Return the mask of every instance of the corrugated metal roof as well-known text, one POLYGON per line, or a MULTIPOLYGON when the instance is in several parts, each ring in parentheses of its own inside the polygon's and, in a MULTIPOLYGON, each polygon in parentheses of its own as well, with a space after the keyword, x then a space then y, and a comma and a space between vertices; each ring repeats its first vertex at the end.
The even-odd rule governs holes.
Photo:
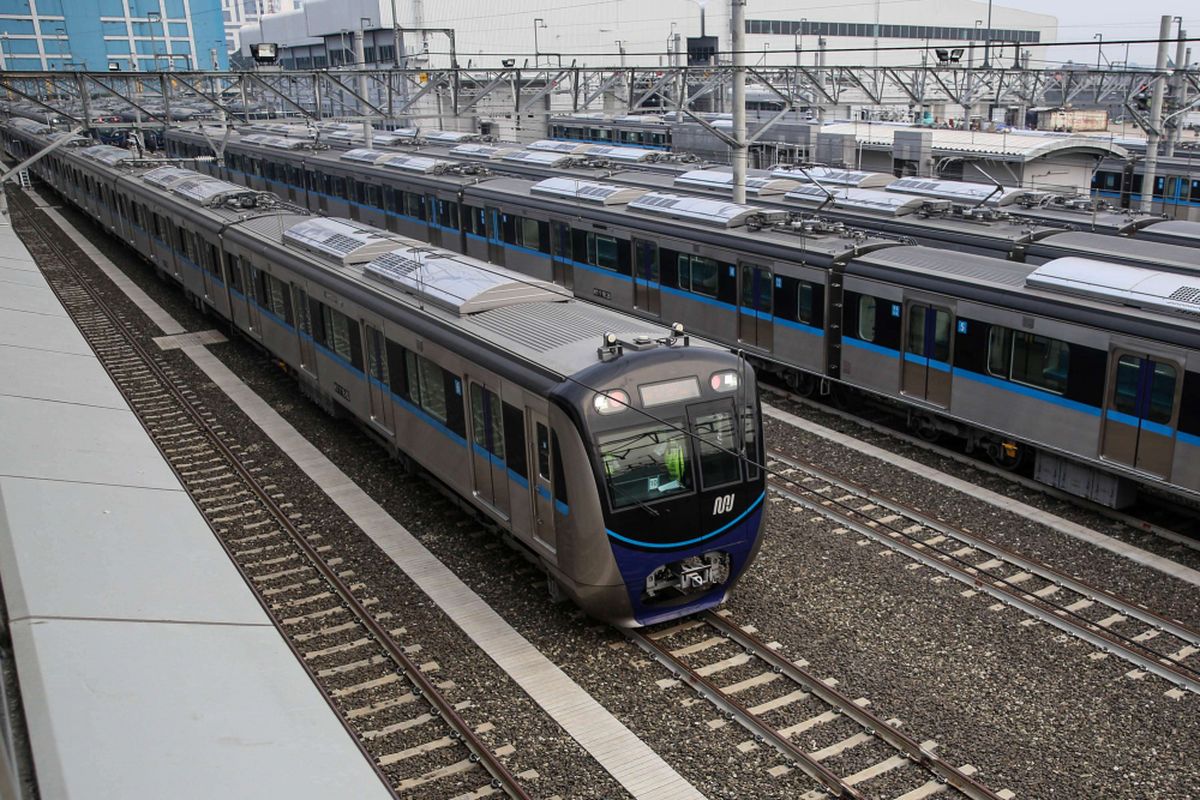
POLYGON ((954 277, 968 281, 1012 287, 1023 287, 1027 277, 1035 269, 1031 265, 1005 261, 990 257, 920 246, 902 246, 883 249, 863 256, 855 261, 891 269, 954 277))

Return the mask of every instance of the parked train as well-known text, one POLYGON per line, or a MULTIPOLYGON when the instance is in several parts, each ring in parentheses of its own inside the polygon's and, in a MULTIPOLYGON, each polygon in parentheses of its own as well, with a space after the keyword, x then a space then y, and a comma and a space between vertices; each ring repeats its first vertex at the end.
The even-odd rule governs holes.
MULTIPOLYGON (((745 353, 753 362, 804 390, 848 387, 902 408, 920 434, 953 433, 1010 468, 1032 455, 1036 479, 1114 506, 1130 503, 1136 482, 1181 494, 1200 495, 1200 416, 1200 340, 1194 310, 1195 273, 1185 264, 1152 267, 1096 258, 1079 242, 1063 257, 1030 264, 919 246, 814 219, 798 219, 765 207, 579 179, 526 180, 479 174, 479 167, 421 155, 273 149, 271 143, 230 142, 224 165, 213 171, 255 187, 273 189, 317 211, 360 219, 562 285, 578 297, 653 319, 680 320, 692 331, 745 353), (1059 269, 1069 276, 1050 281, 1059 269)), ((195 155, 194 133, 175 131, 168 138, 174 156, 195 155)), ((1119 236, 1096 236, 1104 242, 1131 241, 1119 236)))
MULTIPOLYGON (((533 180, 479 174, 479 162, 455 162, 418 154, 296 149, 282 143, 231 139, 219 175, 265 190, 270 188, 316 211, 369 222, 570 288, 577 297, 652 319, 680 320, 689 330, 746 353, 761 368, 777 373, 802 390, 848 387, 901 406, 922 435, 950 432, 1009 467, 1036 455, 1033 472, 1039 480, 1117 507, 1131 501, 1131 481, 1190 495, 1200 494, 1200 416, 1200 352, 1193 289, 1200 281, 1186 264, 1170 265, 1174 272, 1102 258, 1077 243, 1062 256, 1037 265, 915 245, 815 219, 798 219, 765 207, 572 178, 533 180), (1049 281, 1061 269, 1070 276, 1049 281)), ((167 136, 173 156, 204 155, 194 133, 181 130, 167 136)), ((1098 236, 1101 242, 1127 241, 1118 236, 1098 236)))
MULTIPOLYGON (((176 283, 205 311, 218 315, 291 368, 304 392, 332 413, 352 415, 394 454, 410 459, 455 492, 547 570, 555 586, 596 618, 624 625, 656 623, 720 604, 757 554, 763 529, 765 489, 760 411, 754 373, 743 358, 656 322, 578 301, 553 284, 359 222, 316 216, 267 194, 177 166, 142 164, 129 150, 101 145, 51 151, 30 170, 176 283)), ((4 125, 5 151, 19 160, 50 143, 45 133, 22 124, 4 125)))
MULTIPOLYGON (((751 170, 746 191, 756 204, 786 212, 817 211, 826 218, 909 239, 917 243, 1038 264, 1062 256, 1098 257, 1131 265, 1183 270, 1200 269, 1200 251, 1191 246, 1200 235, 1200 222, 1173 220, 1045 191, 914 177, 897 178, 887 174, 827 167, 777 167, 771 170, 751 170)), ((732 179, 729 167, 702 165, 676 154, 663 154, 647 148, 549 140, 536 141, 524 148, 514 143, 483 143, 466 146, 449 137, 468 136, 457 132, 405 130, 378 133, 372 146, 378 149, 397 149, 448 162, 477 162, 494 171, 536 179, 561 176, 588 181, 600 180, 652 190, 731 197, 732 179)), ((332 132, 322 130, 320 142, 341 150, 362 149, 361 127, 346 126, 332 132)), ((282 124, 273 129, 277 136, 302 136, 303 142, 289 143, 291 148, 308 149, 313 145, 308 130, 282 124)), ((206 145, 201 135, 183 130, 171 134, 194 149, 206 145)), ((279 147, 278 138, 249 135, 239 141, 279 147)))

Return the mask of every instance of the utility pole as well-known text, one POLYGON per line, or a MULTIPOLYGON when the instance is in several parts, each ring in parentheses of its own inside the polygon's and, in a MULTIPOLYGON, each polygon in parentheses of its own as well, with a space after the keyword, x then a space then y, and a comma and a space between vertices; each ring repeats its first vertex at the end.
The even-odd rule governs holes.
POLYGON ((1178 25, 1177 46, 1174 64, 1173 87, 1174 112, 1171 127, 1167 139, 1164 154, 1168 157, 1173 156, 1177 143, 1180 138, 1184 119, 1186 85, 1184 74, 1187 63, 1186 38, 1186 32, 1182 28, 1182 17, 1177 16, 1173 19, 1178 25))
POLYGON ((747 150, 746 140, 747 136, 745 92, 745 54, 744 50, 745 30, 745 14, 746 0, 730 0, 732 13, 732 98, 733 110, 732 131, 733 203, 744 204, 746 200, 747 150))
MULTIPOLYGON (((357 88, 363 104, 368 97, 369 91, 365 60, 365 41, 366 29, 370 26, 371 20, 365 17, 360 19, 360 26, 354 39, 354 51, 355 67, 358 72, 357 88)), ((373 146, 373 127, 370 119, 364 119, 363 124, 364 146, 370 150, 373 146)), ((361 109, 365 116, 369 113, 367 108, 361 109)))
POLYGON ((1140 210, 1148 213, 1152 210, 1159 147, 1163 122, 1162 116, 1163 102, 1166 80, 1162 73, 1166 70, 1172 16, 1163 14, 1160 22, 1159 41, 1156 62, 1154 85, 1149 120, 1150 129, 1148 135, 1140 204, 1140 210))

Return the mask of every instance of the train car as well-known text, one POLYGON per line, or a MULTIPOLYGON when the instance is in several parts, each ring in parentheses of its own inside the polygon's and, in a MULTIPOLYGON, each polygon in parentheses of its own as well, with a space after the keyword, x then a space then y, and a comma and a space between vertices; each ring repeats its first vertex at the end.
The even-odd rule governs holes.
POLYGON ((351 416, 392 452, 420 466, 546 569, 555 587, 596 618, 622 625, 654 624, 722 603, 758 552, 764 517, 765 486, 760 412, 754 373, 743 358, 657 323, 582 303, 552 284, 359 222, 312 216, 298 208, 272 207, 261 194, 254 208, 241 208, 247 190, 210 207, 196 189, 216 179, 172 166, 141 170, 123 161, 111 166, 84 151, 48 154, 38 175, 73 199, 76 174, 109 190, 88 189, 75 205, 117 234, 132 211, 170 221, 183 237, 163 239, 181 259, 189 241, 212 253, 226 293, 231 324, 289 367, 306 393, 334 413, 351 416))
POLYGON ((1001 438, 980 439, 998 461, 1021 458, 1023 447, 1036 452, 1035 476, 1040 480, 1112 506, 1130 503, 1129 486, 1116 475, 1185 488, 1194 495, 1200 488, 1200 372, 1200 283, 1193 277, 1081 258, 1061 258, 1036 267, 924 248, 897 247, 855 258, 845 266, 844 374, 882 394, 911 404, 929 431, 958 423, 977 429, 982 421, 1001 438))
MULTIPOLYGON (((908 334, 904 288, 881 290, 871 307, 878 330, 895 340, 886 345, 854 335, 860 297, 849 297, 850 275, 871 253, 910 252, 924 258, 930 287, 940 280, 948 287, 937 296, 944 309, 973 299, 980 288, 955 278, 956 260, 985 276, 1018 275, 1021 281, 1041 267, 1078 259, 1102 264, 1133 281, 1173 272, 1183 294, 1196 269, 1196 249, 1127 237, 1049 228, 1000 248, 996 259, 971 250, 968 242, 948 243, 939 248, 904 249, 905 239, 881 237, 772 210, 775 197, 759 198, 752 207, 728 203, 720 186, 698 196, 565 176, 536 182, 509 177, 483 177, 461 189, 460 205, 467 253, 569 288, 579 297, 650 318, 678 319, 694 331, 744 353, 762 369, 781 375, 800 390, 855 390, 901 411, 921 435, 952 433, 1008 468, 1034 457, 1036 476, 1047 483, 1117 506, 1129 501, 1131 483, 1155 485, 1180 494, 1200 494, 1195 478, 1184 465, 1145 470, 1104 453, 1101 437, 1127 413, 1091 394, 1078 420, 1058 419, 1055 431, 1044 430, 1032 409, 1070 404, 1024 375, 980 389, 953 363, 931 353, 907 354, 899 344, 908 334), (1044 393, 1024 415, 1011 417, 1013 386, 1044 393), (916 378, 905 375, 910 355, 924 360, 929 389, 916 390, 916 378)), ((929 239, 943 242, 978 223, 986 238, 999 211, 983 208, 957 226, 947 225, 946 200, 868 189, 801 186, 812 203, 816 187, 824 216, 837 197, 880 199, 875 216, 920 217, 921 225, 892 228, 897 231, 929 230, 929 239)), ((1060 330, 1063 297, 1050 302, 1022 283, 1027 305, 1005 309, 1008 330, 1060 330)), ((1194 434, 1187 403, 1181 400, 1169 438, 1186 455, 1194 434)), ((1193 386, 1191 345, 1171 351, 1178 387, 1193 386)), ((1118 382, 1115 364, 1093 357, 1085 373, 1118 382)), ((1148 317, 1165 331, 1196 326, 1194 319, 1148 317)), ((1101 314, 1090 315, 1091 325, 1115 342, 1126 334, 1103 327, 1101 314)), ((951 327, 949 348, 976 329, 968 321, 966 334, 951 327)), ((663 176, 650 176, 645 186, 662 187, 663 176)), ((1155 349, 1139 340, 1133 345, 1153 354, 1155 349)), ((958 318, 933 316, 939 326, 958 318)), ((1056 372, 1054 364, 1029 371, 1056 372)), ((902 263, 889 268, 902 275, 902 263)))
MULTIPOLYGON (((1161 214, 1171 219, 1200 221, 1200 159, 1194 151, 1172 156, 1160 156, 1157 162, 1152 198, 1152 212, 1161 214)), ((1092 179, 1093 194, 1124 208, 1139 208, 1143 197, 1144 158, 1132 163, 1115 159, 1104 159, 1092 179)))

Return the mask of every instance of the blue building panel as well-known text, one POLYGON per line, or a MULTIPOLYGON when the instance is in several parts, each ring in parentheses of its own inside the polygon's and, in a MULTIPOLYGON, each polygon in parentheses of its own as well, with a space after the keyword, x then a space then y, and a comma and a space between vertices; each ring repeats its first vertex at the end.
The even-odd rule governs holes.
POLYGON ((228 69, 228 62, 221 0, 40 0, 34 5, 25 0, 0 0, 0 33, 7 34, 2 40, 4 68, 19 70, 80 69, 94 71, 228 69))

